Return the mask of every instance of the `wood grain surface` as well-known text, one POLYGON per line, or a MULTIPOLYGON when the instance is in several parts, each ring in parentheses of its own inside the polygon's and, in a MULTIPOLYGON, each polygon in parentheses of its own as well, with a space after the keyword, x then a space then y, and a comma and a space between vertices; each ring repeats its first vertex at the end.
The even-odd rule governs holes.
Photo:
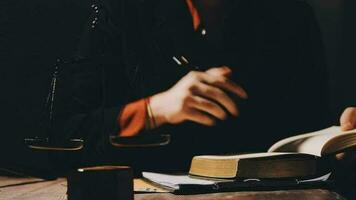
MULTIPOLYGON (((345 199, 336 193, 325 190, 317 189, 313 189, 309 190, 299 190, 281 191, 259 192, 242 192, 220 193, 196 195, 175 195, 166 193, 160 194, 135 194, 135 200, 269 200, 273 199, 282 200, 293 200, 297 199, 310 200, 343 200, 345 199)), ((29 178, 0 177, 0 200, 43 200, 66 200, 66 179, 59 179, 52 181, 44 181, 39 179, 29 178)))

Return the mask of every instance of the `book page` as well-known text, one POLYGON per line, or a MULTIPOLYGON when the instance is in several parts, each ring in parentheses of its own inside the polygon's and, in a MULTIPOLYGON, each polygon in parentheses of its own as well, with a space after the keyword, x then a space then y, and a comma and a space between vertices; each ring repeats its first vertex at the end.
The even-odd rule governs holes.
POLYGON ((334 126, 318 131, 314 132, 295 136, 284 139, 274 144, 268 151, 269 152, 277 152, 281 151, 286 152, 294 152, 305 153, 314 155, 319 156, 321 156, 323 147, 329 140, 337 136, 338 135, 342 134, 340 127, 336 126, 334 126))

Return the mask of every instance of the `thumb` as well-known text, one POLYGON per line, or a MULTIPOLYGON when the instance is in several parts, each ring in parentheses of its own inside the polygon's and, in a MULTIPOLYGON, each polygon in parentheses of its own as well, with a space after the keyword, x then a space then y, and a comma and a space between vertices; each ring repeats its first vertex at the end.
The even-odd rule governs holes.
POLYGON ((345 110, 340 118, 340 123, 342 131, 346 131, 351 130, 355 128, 356 128, 356 107, 350 107, 346 109, 345 110))
POLYGON ((225 66, 220 66, 222 67, 218 67, 212 68, 206 71, 206 73, 207 73, 214 76, 223 76, 227 77, 231 76, 232 72, 232 71, 229 67, 225 66))

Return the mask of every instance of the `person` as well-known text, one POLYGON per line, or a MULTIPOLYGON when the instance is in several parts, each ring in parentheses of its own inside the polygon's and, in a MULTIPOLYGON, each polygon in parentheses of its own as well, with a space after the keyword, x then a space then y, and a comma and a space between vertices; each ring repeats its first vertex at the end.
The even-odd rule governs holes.
POLYGON ((162 169, 177 170, 188 169, 191 157, 197 154, 210 154, 255 151, 264 151, 274 142, 291 134, 319 129, 328 126, 326 82, 326 73, 321 36, 311 7, 303 1, 285 0, 262 1, 254 0, 193 0, 149 1, 128 0, 114 1, 97 1, 91 6, 92 10, 88 27, 80 41, 76 60, 85 60, 69 70, 70 76, 59 93, 63 102, 63 108, 59 109, 56 138, 84 138, 85 148, 79 159, 73 159, 77 165, 90 165, 117 160, 121 163, 128 163, 136 169, 162 169), (171 144, 164 147, 141 149, 113 149, 109 144, 109 135, 127 136, 168 133, 172 136, 171 144))
POLYGON ((356 107, 349 107, 345 109, 340 118, 340 125, 342 130, 345 131, 351 130, 356 128, 356 107))

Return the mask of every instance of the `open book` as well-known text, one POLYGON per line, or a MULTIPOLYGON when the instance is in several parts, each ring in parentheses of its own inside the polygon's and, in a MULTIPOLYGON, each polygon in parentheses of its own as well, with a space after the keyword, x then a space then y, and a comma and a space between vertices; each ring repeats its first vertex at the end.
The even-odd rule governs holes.
POLYGON ((318 171, 320 164, 324 164, 324 162, 320 162, 321 158, 327 158, 347 149, 356 147, 356 130, 345 132, 341 132, 340 127, 334 126, 319 131, 298 135, 281 140, 271 146, 268 152, 262 153, 245 154, 224 156, 205 155, 201 156, 195 156, 192 161, 189 174, 177 175, 172 175, 144 172, 143 177, 153 183, 170 189, 169 191, 181 190, 183 188, 190 190, 205 188, 231 188, 235 189, 261 188, 268 189, 281 186, 294 188, 298 186, 312 185, 314 186, 318 183, 324 183, 329 178, 331 170, 323 171, 318 171))
POLYGON ((292 152, 305 153, 318 156, 324 156, 339 153, 349 148, 356 147, 356 130, 353 130, 345 132, 341 131, 340 127, 335 126, 318 131, 310 133, 303 134, 291 137, 281 140, 270 147, 269 152, 292 152))
POLYGON ((318 161, 320 157, 326 157, 356 146, 356 130, 345 132, 341 132, 340 127, 334 126, 333 127, 310 133, 302 134, 284 139, 271 146, 267 153, 247 154, 228 156, 197 156, 192 159, 191 167, 189 173, 191 175, 214 178, 280 178, 303 177, 316 175, 320 166, 318 166, 318 161))

